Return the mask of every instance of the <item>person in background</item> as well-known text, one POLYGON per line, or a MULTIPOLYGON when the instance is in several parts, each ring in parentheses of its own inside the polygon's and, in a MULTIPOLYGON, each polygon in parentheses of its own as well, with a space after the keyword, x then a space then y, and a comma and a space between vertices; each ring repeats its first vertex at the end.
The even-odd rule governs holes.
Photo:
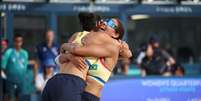
POLYGON ((145 46, 144 50, 140 52, 138 56, 136 62, 137 60, 137 63, 140 67, 142 71, 142 74, 143 76, 148 75, 163 75, 165 73, 166 73, 165 75, 169 75, 171 68, 171 66, 175 64, 176 63, 173 57, 169 55, 166 51, 160 48, 160 45, 159 40, 156 36, 152 36, 149 40, 149 43, 146 45, 145 46))
MULTIPOLYGON (((116 63, 116 68, 114 68, 113 73, 114 74, 118 74, 119 73, 124 75, 128 75, 129 67, 131 61, 130 58, 124 58, 120 57, 118 60, 117 65, 116 63)), ((129 48, 128 44, 125 44, 125 47, 129 48)), ((124 41, 124 43, 125 43, 125 42, 124 41)))
POLYGON ((8 47, 8 40, 7 39, 3 39, 2 41, 1 39, 1 54, 3 54, 6 50, 8 47))
POLYGON ((165 48, 164 48, 169 54, 175 58, 175 55, 174 54, 172 45, 170 43, 166 43, 165 48))
POLYGON ((28 62, 28 52, 24 49, 22 47, 23 43, 23 39, 22 35, 18 34, 15 34, 14 37, 14 47, 12 48, 7 49, 4 53, 2 57, 1 63, 1 67, 3 71, 5 74, 5 79, 6 77, 5 84, 5 97, 4 101, 17 101, 19 100, 19 96, 24 95, 26 90, 24 87, 24 85, 26 81, 24 81, 24 78, 26 74, 28 62))
MULTIPOLYGON (((170 74, 166 76, 178 76, 181 77, 185 75, 185 71, 184 66, 179 63, 176 63, 170 66, 172 67, 168 70, 164 70, 167 71, 169 71, 163 74, 165 76, 167 75, 165 74, 170 74)), ((166 69, 168 69, 167 67, 166 69)))
MULTIPOLYGON (((1 55, 0 59, 2 59, 2 56, 7 49, 8 47, 8 40, 7 39, 3 39, 2 41, 1 39, 1 55)), ((5 76, 5 75, 2 71, 1 73, 1 77, 4 78, 5 76)), ((1 67, 1 69, 2 69, 2 68, 1 67)))
POLYGON ((180 76, 181 77, 185 75, 185 69, 180 65, 178 66, 177 67, 174 73, 175 76, 180 76))
POLYGON ((146 76, 146 72, 145 69, 144 69, 140 66, 142 62, 142 59, 145 58, 146 54, 146 52, 148 45, 145 43, 141 43, 139 48, 137 49, 136 53, 135 57, 136 55, 135 60, 135 61, 138 67, 140 67, 139 70, 140 68, 141 76, 145 77, 143 76, 146 76))
POLYGON ((54 32, 50 29, 48 29, 46 33, 46 41, 41 43, 37 45, 36 50, 37 48, 37 53, 39 61, 40 67, 41 67, 40 69, 42 70, 42 74, 39 74, 36 79, 37 83, 36 81, 36 86, 40 92, 42 90, 44 85, 45 85, 45 82, 55 74, 58 70, 57 66, 54 61, 54 60, 58 54, 58 50, 60 46, 59 45, 58 43, 54 41, 54 32))
MULTIPOLYGON (((1 95, 3 99, 4 98, 3 95, 5 92, 5 73, 0 71, 1 73, 1 77, 0 81, 1 79, 0 83, 1 81, 0 86, 1 91, 0 92, 0 97, 1 95)), ((8 40, 7 39, 3 39, 2 41, 1 39, 1 52, 0 59, 2 59, 2 56, 7 49, 8 47, 8 40)), ((2 69, 1 67, 0 70, 2 69)))

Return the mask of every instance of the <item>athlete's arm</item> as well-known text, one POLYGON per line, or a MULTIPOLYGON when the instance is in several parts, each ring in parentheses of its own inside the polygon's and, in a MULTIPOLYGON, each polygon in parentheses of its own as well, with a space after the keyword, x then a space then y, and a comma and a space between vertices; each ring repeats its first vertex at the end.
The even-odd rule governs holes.
POLYGON ((119 55, 123 58, 128 58, 132 57, 132 52, 131 52, 127 43, 123 41, 120 41, 121 45, 120 51, 119 55))
MULTIPOLYGON (((75 59, 74 58, 74 56, 73 55, 69 53, 70 54, 59 54, 55 59, 56 64, 59 66, 64 63, 66 63, 70 61, 71 60, 75 59), (72 59, 72 58, 73 58, 74 59, 72 59)), ((79 32, 74 33, 70 38, 69 37, 68 43, 72 43, 73 41, 73 39, 74 41, 79 32)), ((61 47, 60 49, 60 53, 63 53, 61 51, 61 47)))
POLYGON ((112 56, 114 52, 118 51, 115 47, 114 45, 108 44, 96 45, 78 46, 74 44, 68 43, 64 43, 62 46, 63 50, 66 50, 73 54, 81 56, 92 57, 110 57, 112 56))
POLYGON ((115 46, 113 39, 111 38, 107 35, 102 32, 90 32, 90 37, 85 37, 85 42, 84 46, 79 46, 75 44, 70 43, 66 43, 62 45, 63 50, 68 51, 75 55, 83 56, 96 57, 111 57, 115 52, 119 52, 120 45, 119 47, 115 46))
MULTIPOLYGON (((70 53, 66 54, 63 54, 62 50, 61 52, 61 47, 60 49, 60 53, 55 59, 56 64, 60 67, 63 65, 61 64, 67 63, 71 61, 75 66, 81 69, 84 68, 88 67, 87 66, 85 63, 84 59, 81 57, 76 56, 70 53)), ((70 43, 72 43, 75 39, 79 32, 75 33, 70 37, 71 38, 67 41, 70 43)))
POLYGON ((58 55, 55 59, 55 61, 58 66, 62 66, 62 64, 67 63, 70 61, 77 67, 82 68, 80 69, 88 67, 87 66, 85 63, 84 58, 83 57, 79 57, 69 53, 67 54, 62 54, 58 55))
POLYGON ((73 41, 76 37, 79 32, 75 33, 70 37, 71 38, 67 41, 70 43, 74 42, 73 41))

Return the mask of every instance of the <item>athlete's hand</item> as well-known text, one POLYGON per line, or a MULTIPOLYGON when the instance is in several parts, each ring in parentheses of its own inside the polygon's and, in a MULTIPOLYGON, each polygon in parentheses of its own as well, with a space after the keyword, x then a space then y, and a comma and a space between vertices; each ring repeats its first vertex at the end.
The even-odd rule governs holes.
POLYGON ((74 48, 79 46, 77 45, 79 44, 71 43, 64 43, 61 45, 60 52, 63 53, 73 52, 74 48))
POLYGON ((76 66, 74 67, 77 67, 79 69, 83 69, 87 67, 87 65, 86 65, 83 57, 76 56, 72 54, 68 53, 69 54, 60 54, 59 58, 59 62, 62 64, 66 63, 70 61, 76 66))
POLYGON ((120 48, 119 52, 120 56, 127 58, 133 57, 132 56, 132 52, 130 50, 128 45, 125 41, 119 40, 119 41, 121 45, 120 44, 120 48))
POLYGON ((70 61, 70 60, 68 59, 72 57, 70 55, 72 54, 65 54, 61 53, 59 57, 59 63, 62 64, 66 63, 70 61))
POLYGON ((85 63, 85 59, 83 57, 75 56, 73 57, 72 57, 70 61, 79 69, 82 70, 86 68, 87 68, 87 64, 85 63))
POLYGON ((124 41, 121 40, 119 41, 121 45, 120 48, 120 52, 124 50, 130 49, 129 48, 128 44, 124 41))

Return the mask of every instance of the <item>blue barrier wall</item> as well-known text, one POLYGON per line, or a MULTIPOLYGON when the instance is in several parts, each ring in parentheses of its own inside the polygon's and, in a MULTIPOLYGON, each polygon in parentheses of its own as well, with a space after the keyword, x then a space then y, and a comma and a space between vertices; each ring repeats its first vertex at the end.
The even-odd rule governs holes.
POLYGON ((103 90, 103 93, 101 97, 101 101, 200 101, 201 99, 201 78, 199 77, 191 77, 171 78, 152 77, 140 78, 133 78, 135 77, 128 79, 120 79, 110 80, 105 86, 103 90))

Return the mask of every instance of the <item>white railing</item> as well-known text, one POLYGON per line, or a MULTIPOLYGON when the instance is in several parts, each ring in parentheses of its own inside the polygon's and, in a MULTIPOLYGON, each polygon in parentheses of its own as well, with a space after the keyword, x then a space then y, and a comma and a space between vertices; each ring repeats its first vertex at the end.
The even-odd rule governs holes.
MULTIPOLYGON (((95 3, 106 3, 104 4, 111 3, 137 3, 138 0, 95 0, 95 3)), ((93 1, 91 0, 50 0, 50 2, 55 3, 75 3, 88 2, 93 1)))
POLYGON ((196 4, 201 5, 201 0, 181 0, 181 4, 187 5, 191 4, 189 5, 198 5, 196 4))
POLYGON ((46 2, 46 0, 1 0, 4 2, 46 2))
MULTIPOLYGON (((103 4, 114 3, 114 4, 118 3, 116 4, 121 3, 119 4, 124 3, 138 3, 140 1, 143 3, 141 4, 175 4, 179 3, 176 1, 181 1, 181 4, 187 5, 190 4, 196 5, 197 4, 201 4, 201 0, 99 0, 95 0, 95 3, 105 3, 103 4)), ((51 3, 88 3, 93 0, 1 0, 4 2, 45 2, 49 1, 51 3)))
POLYGON ((50 3, 81 3, 90 2, 90 0, 50 0, 50 3))
POLYGON ((176 4, 177 2, 177 0, 142 0, 142 3, 145 4, 176 4))
POLYGON ((137 3, 139 1, 137 0, 96 0, 96 3, 137 3))

